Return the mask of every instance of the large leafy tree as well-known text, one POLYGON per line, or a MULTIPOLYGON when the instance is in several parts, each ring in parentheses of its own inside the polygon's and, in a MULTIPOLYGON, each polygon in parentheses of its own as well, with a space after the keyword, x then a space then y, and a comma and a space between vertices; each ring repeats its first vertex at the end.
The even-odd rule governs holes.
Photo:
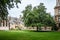
POLYGON ((1 16, 3 20, 5 16, 6 17, 8 15, 8 11, 7 8, 9 8, 9 9, 14 7, 14 3, 16 3, 17 8, 18 7, 17 3, 21 3, 21 1, 19 0, 0 0, 0 18, 1 16))
POLYGON ((32 11, 31 11, 32 9, 32 5, 28 5, 25 9, 25 10, 22 11, 23 15, 23 19, 25 26, 30 26, 31 20, 30 22, 30 17, 32 17, 32 14, 31 16, 32 11), (29 17, 29 15, 30 15, 30 16, 29 17))
MULTIPOLYGON (((7 20, 8 12, 7 7, 9 9, 14 7, 15 5, 13 4, 16 4, 16 8, 17 7, 19 6, 17 4, 22 2, 19 0, 0 0, 0 22, 2 20, 6 20, 7 20)), ((4 25, 4 21, 3 22, 4 25)))
POLYGON ((25 26, 32 26, 32 27, 36 26, 37 28, 37 32, 39 29, 40 28, 38 27, 45 26, 46 29, 46 26, 54 26, 55 23, 53 19, 50 14, 46 12, 46 9, 43 3, 40 3, 39 5, 33 8, 31 7, 33 6, 29 5, 24 9, 26 10, 23 10, 23 19, 25 26))

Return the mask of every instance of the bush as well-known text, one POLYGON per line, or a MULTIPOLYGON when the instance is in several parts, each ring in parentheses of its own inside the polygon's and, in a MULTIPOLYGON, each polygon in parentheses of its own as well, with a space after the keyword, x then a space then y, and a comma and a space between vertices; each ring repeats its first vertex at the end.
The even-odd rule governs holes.
POLYGON ((10 30, 16 30, 14 28, 10 28, 10 30))
POLYGON ((55 26, 51 28, 53 29, 51 30, 57 31, 59 28, 56 26, 55 26))

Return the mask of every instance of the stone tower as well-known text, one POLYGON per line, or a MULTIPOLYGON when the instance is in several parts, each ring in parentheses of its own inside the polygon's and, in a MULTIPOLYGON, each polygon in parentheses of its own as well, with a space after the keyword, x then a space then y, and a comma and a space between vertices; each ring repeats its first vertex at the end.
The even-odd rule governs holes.
POLYGON ((55 17, 56 25, 59 29, 60 27, 60 0, 56 0, 56 5, 54 9, 55 11, 55 17))

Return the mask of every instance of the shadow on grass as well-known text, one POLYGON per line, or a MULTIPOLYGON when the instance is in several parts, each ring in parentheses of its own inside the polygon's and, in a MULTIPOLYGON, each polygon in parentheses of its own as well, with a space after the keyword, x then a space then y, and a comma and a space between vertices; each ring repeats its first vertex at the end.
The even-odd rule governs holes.
POLYGON ((42 31, 30 30, 26 30, 24 31, 35 32, 55 32, 53 31, 42 31))
POLYGON ((3 30, 0 30, 0 32, 6 32, 13 31, 11 32, 16 31, 20 31, 31 32, 57 32, 55 31, 43 31, 31 30, 11 30, 7 31, 3 30))
POLYGON ((54 32, 52 31, 33 31, 36 32, 54 32))

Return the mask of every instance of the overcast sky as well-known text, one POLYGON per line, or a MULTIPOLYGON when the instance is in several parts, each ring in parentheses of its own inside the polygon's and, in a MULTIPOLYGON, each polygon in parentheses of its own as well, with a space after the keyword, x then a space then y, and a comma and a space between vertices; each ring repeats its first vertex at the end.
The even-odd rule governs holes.
POLYGON ((18 4, 19 8, 14 7, 13 9, 7 11, 9 11, 9 16, 20 18, 18 17, 23 14, 20 12, 23 11, 27 5, 32 4, 33 7, 39 5, 40 3, 44 3, 45 7, 47 8, 47 12, 51 13, 52 17, 54 14, 54 8, 56 4, 56 0, 22 0, 21 3, 22 4, 18 4))

